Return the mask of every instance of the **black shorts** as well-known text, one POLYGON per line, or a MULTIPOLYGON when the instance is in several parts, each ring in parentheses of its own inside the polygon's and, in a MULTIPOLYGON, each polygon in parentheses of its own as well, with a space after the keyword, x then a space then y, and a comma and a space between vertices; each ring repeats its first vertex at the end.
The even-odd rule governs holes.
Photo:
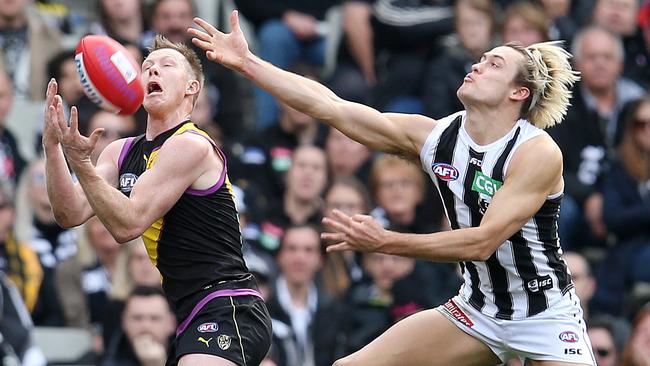
POLYGON ((228 296, 215 298, 209 301, 194 318, 184 332, 173 341, 166 366, 176 366, 182 356, 188 354, 210 354, 229 360, 240 366, 255 366, 259 365, 269 350, 272 335, 271 320, 265 304, 261 299, 255 296, 228 296))

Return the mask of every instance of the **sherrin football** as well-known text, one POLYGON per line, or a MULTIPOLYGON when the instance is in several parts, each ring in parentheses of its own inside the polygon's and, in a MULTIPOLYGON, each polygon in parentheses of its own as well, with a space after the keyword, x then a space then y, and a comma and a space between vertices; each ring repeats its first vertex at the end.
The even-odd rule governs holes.
POLYGON ((76 47, 75 56, 76 67, 79 74, 81 83, 88 98, 101 108, 110 112, 126 115, 134 114, 142 104, 144 93, 140 78, 139 66, 126 48, 110 37, 98 35, 89 35, 82 38, 76 47))

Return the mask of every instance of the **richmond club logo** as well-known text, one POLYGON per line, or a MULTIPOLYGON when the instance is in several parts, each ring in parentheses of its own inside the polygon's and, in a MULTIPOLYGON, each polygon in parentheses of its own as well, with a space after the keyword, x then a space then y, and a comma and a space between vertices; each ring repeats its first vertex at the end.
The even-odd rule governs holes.
POLYGON ((454 181, 459 178, 459 173, 457 169, 451 165, 446 163, 437 163, 432 165, 432 170, 435 175, 440 179, 444 181, 454 181))

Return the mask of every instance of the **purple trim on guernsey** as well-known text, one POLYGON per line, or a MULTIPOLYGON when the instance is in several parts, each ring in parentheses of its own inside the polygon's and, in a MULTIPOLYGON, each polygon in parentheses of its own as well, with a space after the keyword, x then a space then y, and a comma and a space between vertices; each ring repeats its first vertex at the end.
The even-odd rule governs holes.
POLYGON ((226 289, 224 290, 218 290, 211 293, 207 295, 197 303, 193 309, 188 317, 179 325, 176 331, 176 337, 180 336, 187 328, 192 321, 203 307, 210 301, 215 298, 220 297, 245 296, 256 296, 262 299, 262 295, 258 291, 251 289, 226 289))
POLYGON ((136 137, 128 137, 123 145, 123 146, 118 159, 118 173, 121 168, 124 159, 128 153, 132 145, 135 138, 136 137))
POLYGON ((203 196, 216 192, 224 183, 227 172, 227 161, 225 156, 212 140, 212 139, 196 131, 192 130, 187 130, 182 133, 192 133, 197 135, 203 137, 210 142, 224 162, 224 168, 218 181, 211 187, 203 190, 188 188, 185 192, 190 195, 203 196))

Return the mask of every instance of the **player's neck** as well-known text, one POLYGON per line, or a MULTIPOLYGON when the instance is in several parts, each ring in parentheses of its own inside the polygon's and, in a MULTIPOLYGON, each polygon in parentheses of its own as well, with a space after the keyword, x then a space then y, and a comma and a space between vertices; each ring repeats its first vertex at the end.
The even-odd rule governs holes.
POLYGON ((145 135, 147 140, 151 140, 160 134, 176 126, 182 122, 189 119, 190 113, 181 108, 178 109, 170 113, 163 113, 157 114, 153 113, 149 113, 147 123, 146 133, 145 135))
POLYGON ((490 106, 467 107, 467 116, 465 124, 465 129, 475 143, 482 145, 487 145, 498 140, 509 132, 519 118, 517 109, 511 108, 506 108, 490 106))

